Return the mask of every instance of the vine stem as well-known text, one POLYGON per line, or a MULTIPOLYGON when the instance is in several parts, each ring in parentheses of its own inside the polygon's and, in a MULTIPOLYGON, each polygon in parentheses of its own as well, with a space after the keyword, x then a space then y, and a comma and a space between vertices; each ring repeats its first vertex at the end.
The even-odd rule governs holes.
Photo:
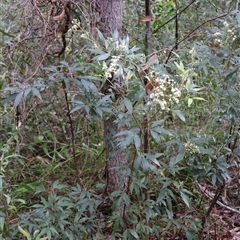
POLYGON ((75 137, 73 124, 73 120, 72 120, 70 107, 68 99, 67 92, 64 80, 62 83, 64 90, 64 95, 66 103, 67 109, 67 116, 69 120, 70 127, 71 141, 72 154, 75 167, 76 174, 76 178, 79 185, 82 185, 82 182, 79 175, 79 164, 77 160, 76 154, 75 137))

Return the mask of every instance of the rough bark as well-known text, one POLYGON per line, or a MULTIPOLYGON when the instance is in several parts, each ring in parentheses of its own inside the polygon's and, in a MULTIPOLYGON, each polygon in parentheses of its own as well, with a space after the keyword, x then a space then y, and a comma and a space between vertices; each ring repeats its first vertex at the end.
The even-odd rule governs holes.
POLYGON ((106 149, 107 157, 107 163, 106 161, 107 166, 108 182, 107 190, 110 194, 111 193, 118 190, 125 192, 127 191, 128 187, 128 178, 126 170, 127 164, 128 162, 126 152, 121 150, 117 145, 116 143, 116 139, 114 139, 114 135, 122 131, 124 127, 120 127, 114 122, 115 118, 114 117, 110 117, 104 121, 104 133, 106 149))
POLYGON ((121 36, 122 30, 122 8, 123 8, 122 4, 122 0, 99 0, 99 4, 101 9, 100 16, 101 20, 100 21, 100 31, 106 36, 111 36, 112 33, 116 30, 118 31, 120 36, 121 36))
MULTIPOLYGON (((119 126, 115 121, 115 116, 111 116, 104 120, 104 133, 106 149, 107 163, 106 161, 108 182, 107 188, 108 194, 118 190, 122 191, 126 193, 128 188, 128 183, 129 179, 125 170, 122 169, 123 165, 126 169, 128 161, 126 151, 121 150, 117 145, 114 135, 120 132, 124 129, 124 126, 119 126)), ((122 33, 122 0, 99 0, 99 4, 101 9, 101 13, 100 30, 105 37, 111 36, 116 29, 121 37, 122 33)), ((110 83, 111 80, 109 79, 103 88, 103 93, 107 94, 110 86, 113 86, 110 83)), ((123 202, 119 208, 120 213, 124 218, 124 205, 123 202)), ((123 96, 118 94, 116 89, 115 99, 120 100, 123 96)), ((121 79, 116 80, 121 82, 121 79)))

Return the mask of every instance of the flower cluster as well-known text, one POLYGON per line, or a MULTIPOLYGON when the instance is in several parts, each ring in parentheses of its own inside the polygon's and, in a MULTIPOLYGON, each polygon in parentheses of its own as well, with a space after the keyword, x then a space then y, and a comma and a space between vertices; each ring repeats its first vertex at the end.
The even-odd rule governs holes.
POLYGON ((116 50, 122 52, 126 52, 127 50, 127 46, 122 43, 118 41, 115 41, 115 46, 116 50))
POLYGON ((232 29, 231 28, 229 23, 225 21, 224 24, 224 25, 227 29, 227 32, 229 36, 232 40, 232 41, 236 40, 236 32, 232 29))
POLYGON ((72 31, 76 31, 80 29, 81 21, 80 23, 79 19, 73 19, 71 23, 71 29, 72 31))
POLYGON ((111 37, 107 37, 107 39, 106 39, 110 47, 111 46, 112 46, 114 50, 120 53, 127 52, 128 52, 128 47, 125 40, 121 40, 115 39, 111 37))
POLYGON ((231 26, 226 20, 223 24, 225 28, 220 32, 218 31, 213 34, 214 38, 214 44, 218 46, 219 45, 223 45, 224 43, 225 42, 231 40, 229 41, 234 41, 236 38, 236 33, 231 26))
POLYGON ((150 75, 151 77, 155 77, 153 84, 155 87, 154 91, 150 94, 150 98, 154 100, 153 101, 160 105, 161 109, 164 110, 168 110, 171 105, 179 103, 180 98, 181 96, 181 92, 179 88, 180 87, 177 87, 173 79, 169 79, 171 78, 167 75, 166 75, 162 77, 158 77, 154 76, 157 74, 154 72, 153 71, 150 75))
POLYGON ((214 38, 214 42, 213 42, 215 46, 219 46, 222 42, 222 34, 220 32, 216 32, 213 34, 214 38))
POLYGON ((198 146, 188 141, 189 142, 184 143, 185 150, 189 153, 192 154, 196 154, 200 153, 200 150, 198 146))
POLYGON ((102 68, 104 72, 104 77, 107 79, 112 77, 113 76, 111 75, 117 71, 118 63, 118 62, 120 58, 120 56, 112 56, 108 67, 106 63, 107 62, 103 62, 103 64, 102 68))

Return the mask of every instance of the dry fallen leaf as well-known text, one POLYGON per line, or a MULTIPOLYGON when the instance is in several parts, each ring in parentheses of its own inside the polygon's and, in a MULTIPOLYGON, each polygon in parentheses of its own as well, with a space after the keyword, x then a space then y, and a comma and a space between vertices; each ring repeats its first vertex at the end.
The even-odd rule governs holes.
POLYGON ((58 15, 53 17, 53 20, 58 21, 62 20, 63 16, 64 18, 65 12, 65 8, 63 8, 62 12, 58 15))
POLYGON ((148 60, 145 66, 141 68, 140 72, 144 72, 146 70, 157 61, 157 55, 155 54, 153 54, 148 60))
POLYGON ((148 16, 144 16, 141 20, 143 22, 148 22, 156 19, 154 18, 156 17, 154 17, 150 15, 146 15, 148 16))

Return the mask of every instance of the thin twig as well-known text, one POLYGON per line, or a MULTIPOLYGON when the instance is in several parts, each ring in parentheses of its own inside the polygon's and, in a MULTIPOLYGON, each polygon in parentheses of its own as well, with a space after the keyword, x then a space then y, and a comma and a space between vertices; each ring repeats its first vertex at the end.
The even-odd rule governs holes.
MULTIPOLYGON (((234 213, 240 214, 240 211, 239 211, 234 208, 230 207, 225 204, 224 204, 218 200, 216 202, 217 206, 218 204, 221 208, 222 207, 234 213)), ((213 199, 213 198, 212 194, 208 191, 202 186, 198 183, 197 184, 199 188, 203 193, 205 196, 211 199, 213 199)))
POLYGON ((196 0, 193 0, 192 2, 180 11, 177 13, 171 18, 159 27, 152 32, 152 34, 156 33, 158 31, 167 24, 173 20, 177 17, 179 16, 177 15, 179 15, 192 5, 196 0))
POLYGON ((73 159, 75 167, 76 173, 76 177, 79 185, 82 185, 82 182, 79 175, 79 164, 76 155, 75 141, 75 137, 73 125, 73 121, 70 112, 71 112, 68 99, 67 93, 66 86, 64 81, 62 81, 62 83, 64 90, 64 95, 66 103, 67 109, 67 115, 69 119, 70 129, 71 139, 71 143, 73 159))
MULTIPOLYGON (((199 25, 194 29, 188 33, 188 34, 184 36, 184 38, 177 43, 178 46, 181 42, 185 41, 191 34, 192 34, 201 27, 206 24, 217 19, 222 18, 228 15, 229 14, 229 10, 228 12, 221 15, 207 20, 199 25)), ((169 51, 169 54, 166 61, 165 60, 165 64, 167 64, 172 54, 172 52, 176 47, 176 43, 169 51)))

